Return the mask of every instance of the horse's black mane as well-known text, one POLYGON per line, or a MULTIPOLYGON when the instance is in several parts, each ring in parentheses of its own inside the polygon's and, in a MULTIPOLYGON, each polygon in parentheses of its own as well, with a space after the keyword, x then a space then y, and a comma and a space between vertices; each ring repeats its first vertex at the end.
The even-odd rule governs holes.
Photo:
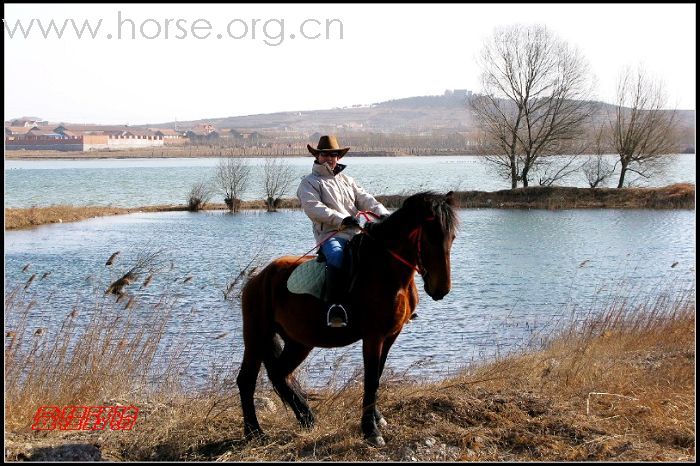
POLYGON ((420 220, 433 215, 440 226, 442 231, 452 235, 456 234, 459 224, 458 217, 453 207, 450 195, 439 194, 433 191, 426 191, 412 195, 403 202, 402 207, 395 213, 404 212, 420 220))
POLYGON ((445 195, 430 191, 425 191, 413 195, 405 199, 401 207, 384 220, 371 223, 365 227, 370 237, 378 239, 383 242, 392 241, 399 237, 402 231, 405 235, 431 218, 435 221, 444 235, 455 236, 459 225, 458 217, 453 207, 453 200, 451 195, 445 195))

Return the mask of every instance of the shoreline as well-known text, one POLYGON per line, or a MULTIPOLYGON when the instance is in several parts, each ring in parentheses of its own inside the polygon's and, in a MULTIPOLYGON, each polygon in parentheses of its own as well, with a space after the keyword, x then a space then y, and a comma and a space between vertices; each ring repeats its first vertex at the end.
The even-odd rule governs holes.
MULTIPOLYGON (((5 150, 5 160, 31 161, 36 160, 85 160, 145 158, 150 159, 187 158, 205 158, 233 156, 239 158, 293 157, 303 158, 311 156, 308 152, 288 153, 232 153, 230 148, 195 148, 161 149, 143 149, 116 151, 92 151, 88 152, 74 151, 5 150)), ((352 152, 352 157, 399 157, 470 156, 479 157, 479 154, 470 154, 455 150, 431 151, 426 151, 419 154, 414 154, 399 150, 395 151, 383 150, 372 150, 366 151, 358 150, 352 152)))
MULTIPOLYGON (((657 188, 612 188, 536 187, 520 188, 490 192, 480 191, 461 191, 455 193, 456 207, 461 208, 532 209, 561 210, 574 209, 695 209, 695 184, 681 183, 657 188)), ((5 230, 28 229, 47 224, 79 221, 100 216, 119 215, 141 212, 157 212, 188 211, 188 206, 170 204, 135 207, 103 206, 74 206, 70 205, 36 206, 25 208, 5 208, 5 230)), ((408 196, 402 195, 379 195, 375 197, 388 208, 398 208, 408 196)), ((242 201, 241 210, 265 210, 265 204, 262 200, 242 201)), ((300 204, 296 198, 282 198, 279 209, 300 209, 300 204)), ((227 210, 224 203, 211 203, 201 210, 227 210)))
MULTIPOLYGON (((251 148, 247 149, 235 148, 200 147, 176 147, 123 150, 98 150, 86 152, 80 151, 17 150, 5 150, 4 154, 5 160, 29 161, 44 160, 90 160, 113 159, 151 159, 214 158, 222 157, 251 158, 282 157, 305 158, 311 155, 307 152, 265 151, 260 148, 251 148)), ((354 150, 349 154, 355 157, 438 157, 442 156, 483 157, 483 154, 469 153, 464 150, 450 149, 417 151, 420 153, 412 153, 412 151, 398 149, 396 150, 354 150)), ((686 155, 686 152, 669 155, 686 155)))

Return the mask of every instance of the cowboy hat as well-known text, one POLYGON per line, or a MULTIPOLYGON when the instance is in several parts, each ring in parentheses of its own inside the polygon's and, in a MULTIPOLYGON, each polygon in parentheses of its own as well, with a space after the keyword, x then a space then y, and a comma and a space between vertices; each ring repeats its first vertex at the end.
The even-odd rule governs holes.
POLYGON ((332 135, 328 136, 321 136, 318 143, 317 148, 314 148, 307 143, 307 148, 312 155, 317 156, 323 153, 334 152, 338 152, 338 158, 341 158, 349 151, 350 147, 341 148, 337 141, 336 137, 332 135))

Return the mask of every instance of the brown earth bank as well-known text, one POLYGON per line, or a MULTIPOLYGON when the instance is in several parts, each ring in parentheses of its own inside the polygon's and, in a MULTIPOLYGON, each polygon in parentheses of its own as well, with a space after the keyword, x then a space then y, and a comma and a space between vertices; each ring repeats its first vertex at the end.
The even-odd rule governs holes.
MULTIPOLYGON (((41 394, 26 405, 16 406, 6 400, 5 460, 13 461, 297 461, 672 461, 695 462, 695 310, 693 298, 664 319, 654 311, 626 319, 614 313, 593 322, 581 332, 564 332, 539 351, 517 354, 470 368, 460 375, 437 382, 418 382, 385 373, 378 397, 379 408, 389 424, 382 429, 387 446, 378 449, 365 443, 360 434, 361 377, 353 377, 343 388, 312 391, 310 405, 317 415, 315 428, 309 430, 299 427, 290 409, 285 409, 268 385, 259 386, 256 400, 261 425, 268 437, 250 441, 243 440, 241 410, 232 373, 229 385, 189 395, 160 394, 136 402, 133 395, 102 403, 132 403, 141 409, 133 430, 84 432, 32 431, 29 426, 41 394)), ((79 401, 82 405, 94 403, 104 394, 96 393, 79 401)))
POLYGON ((171 146, 173 147, 139 148, 120 150, 96 150, 87 152, 79 151, 22 150, 5 150, 5 159, 12 160, 75 160, 108 159, 155 158, 194 158, 235 156, 240 157, 289 156, 304 156, 309 155, 301 152, 295 153, 270 153, 258 148, 254 150, 248 150, 223 148, 203 146, 171 146))
MULTIPOLYGON (((79 151, 23 150, 5 150, 5 159, 12 160, 74 160, 107 159, 154 158, 177 158, 222 157, 230 156, 241 157, 311 157, 308 151, 303 148, 297 149, 268 149, 263 147, 241 148, 235 148, 200 146, 169 146, 171 147, 139 148, 124 150, 96 150, 87 152, 79 151)), ((425 156, 467 155, 464 150, 452 149, 441 149, 413 151, 403 149, 391 150, 356 150, 352 152, 352 157, 392 157, 416 155, 425 156)))
MULTIPOLYGON (((658 188, 609 188, 537 187, 520 188, 490 192, 476 191, 456 192, 455 197, 460 208, 471 208, 568 209, 596 208, 635 209, 695 209, 695 184, 681 183, 658 188)), ((9 230, 30 228, 45 224, 77 221, 100 216, 125 214, 141 212, 187 211, 187 205, 162 205, 128 208, 122 207, 80 206, 59 205, 55 206, 22 208, 5 208, 5 229, 9 230)), ((398 208, 408 195, 380 195, 376 198, 390 208, 398 208)), ((242 201, 241 209, 266 209, 265 202, 259 201, 242 201)), ((279 208, 288 209, 299 209, 298 199, 286 198, 279 203, 279 208)), ((225 204, 207 204, 206 210, 226 210, 225 204)))
MULTIPOLYGON (((42 150, 5 150, 5 159, 12 160, 74 160, 107 159, 153 158, 169 158, 238 157, 310 157, 309 152, 303 147, 291 148, 243 147, 222 147, 214 145, 174 145, 170 146, 116 150, 68 151, 42 150)), ((371 148, 367 149, 354 149, 351 153, 352 157, 390 157, 413 156, 481 156, 476 152, 472 153, 465 149, 435 148, 402 148, 398 149, 386 148, 371 148)))

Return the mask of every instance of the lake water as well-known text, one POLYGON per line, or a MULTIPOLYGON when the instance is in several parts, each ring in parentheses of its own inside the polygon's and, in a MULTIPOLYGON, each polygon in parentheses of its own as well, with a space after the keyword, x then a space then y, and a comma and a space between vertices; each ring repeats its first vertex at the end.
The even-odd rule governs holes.
MULTIPOLYGON (((452 253, 453 290, 443 301, 434 302, 420 288, 419 318, 407 325, 391 351, 386 369, 415 378, 436 378, 446 376, 473 360, 480 360, 521 347, 562 322, 607 309, 612 302, 643 303, 664 293, 695 289, 695 211, 600 210, 530 211, 524 210, 460 209, 461 226, 452 253)), ((22 299, 36 299, 30 326, 56 329, 74 306, 83 302, 83 313, 90 313, 91 303, 101 300, 107 285, 130 268, 139 251, 163 248, 163 259, 173 267, 158 274, 148 288, 132 287, 143 312, 164 293, 176 297, 173 319, 167 330, 166 342, 184 334, 195 360, 188 370, 195 385, 206 381, 213 364, 229 363, 236 368, 242 355, 240 310, 224 298, 223 290, 258 251, 261 263, 283 254, 302 254, 314 246, 309 219, 300 211, 227 213, 216 211, 208 212, 143 213, 94 219, 76 223, 47 225, 29 231, 5 231, 5 290, 25 284, 32 273, 38 274, 22 299), (122 251, 112 269, 105 268, 105 261, 114 251, 122 251)), ((315 350, 304 368, 313 386, 333 379, 338 361, 345 376, 361 366, 361 348, 358 344, 339 350, 315 350)), ((446 173, 478 165, 470 159, 428 159, 446 173)), ((41 169, 45 172, 93 170, 100 174, 110 170, 103 168, 41 169)), ((356 159, 352 164, 366 167, 378 162, 356 159)), ((40 170, 10 170, 23 176, 40 170)), ((113 168, 118 173, 137 169, 113 168)))
MULTIPOLYGON (((62 204, 75 205, 108 205, 128 207, 163 204, 185 204, 189 191, 196 182, 213 178, 219 158, 179 159, 40 160, 5 160, 5 207, 24 207, 62 204)), ((413 193, 429 189, 438 191, 459 190, 493 191, 510 188, 510 183, 494 175, 493 166, 480 157, 468 156, 421 157, 355 157, 350 154, 341 160, 348 166, 345 173, 353 177, 372 194, 392 194, 413 193)), ((647 181, 630 172, 627 180, 639 186, 662 186, 678 182, 695 182, 695 154, 669 156, 661 172, 647 181)), ((262 177, 263 159, 248 159, 252 167, 251 184, 242 197, 247 200, 263 198, 262 177)), ((292 169, 297 181, 311 171, 312 157, 289 157, 283 159, 292 169)), ((561 185, 587 187, 586 180, 580 172, 563 179, 561 185)), ((299 182, 294 181, 284 197, 294 197, 299 182)), ((223 203, 223 194, 217 194, 212 201, 223 203)), ((617 178, 612 177, 607 186, 616 186, 617 178)), ((615 156, 607 156, 608 161, 614 164, 615 156)), ((538 176, 532 176, 532 184, 537 184, 538 176)))

